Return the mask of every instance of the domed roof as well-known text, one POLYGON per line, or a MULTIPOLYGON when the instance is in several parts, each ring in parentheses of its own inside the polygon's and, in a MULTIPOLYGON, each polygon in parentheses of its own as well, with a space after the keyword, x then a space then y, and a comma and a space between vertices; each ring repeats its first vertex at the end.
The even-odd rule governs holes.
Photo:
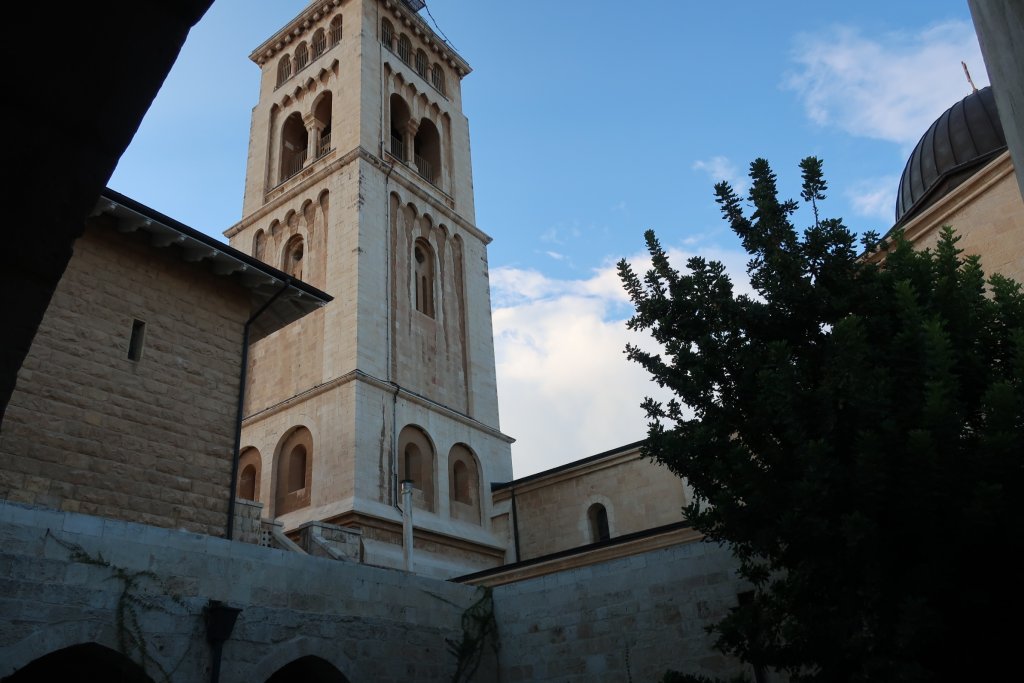
POLYGON ((908 219, 950 192, 988 161, 1006 148, 1006 141, 991 88, 988 86, 967 96, 944 112, 928 129, 917 144, 906 164, 899 186, 896 204, 896 224, 908 219))

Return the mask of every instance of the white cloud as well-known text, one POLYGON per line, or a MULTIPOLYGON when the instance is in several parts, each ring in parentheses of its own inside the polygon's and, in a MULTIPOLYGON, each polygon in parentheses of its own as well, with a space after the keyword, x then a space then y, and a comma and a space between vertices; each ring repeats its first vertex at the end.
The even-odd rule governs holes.
POLYGON ((707 160, 698 160, 693 163, 692 170, 705 171, 712 181, 716 183, 723 180, 729 183, 736 192, 741 195, 746 193, 748 185, 748 178, 725 156, 715 156, 707 160))
MULTIPOLYGON (((536 271, 502 267, 491 271, 492 296, 495 303, 493 317, 502 431, 518 439, 512 448, 516 478, 642 439, 646 433, 646 418, 639 404, 646 395, 666 400, 669 395, 654 384, 639 365, 628 362, 623 352, 627 341, 656 351, 649 337, 628 331, 624 325, 632 310, 611 263, 594 271, 590 277, 572 280, 550 278, 536 271)), ((744 274, 745 254, 708 250, 704 256, 724 261, 741 289, 747 290, 744 274)), ((689 253, 669 251, 674 265, 681 270, 689 253)), ((639 274, 649 266, 649 259, 638 257, 630 260, 639 274)))
POLYGON ((900 32, 866 36, 855 28, 841 26, 813 35, 798 37, 794 58, 800 69, 786 79, 784 86, 798 93, 810 118, 818 124, 836 127, 852 135, 885 140, 908 146, 915 144, 926 129, 944 110, 970 92, 961 67, 961 59, 972 69, 972 76, 979 87, 988 82, 973 25, 967 22, 951 21, 932 26, 916 33, 900 32))
POLYGON ((867 179, 856 182, 846 190, 845 194, 856 212, 861 215, 886 221, 886 225, 891 224, 894 218, 896 191, 900 179, 895 176, 886 176, 878 178, 867 179))

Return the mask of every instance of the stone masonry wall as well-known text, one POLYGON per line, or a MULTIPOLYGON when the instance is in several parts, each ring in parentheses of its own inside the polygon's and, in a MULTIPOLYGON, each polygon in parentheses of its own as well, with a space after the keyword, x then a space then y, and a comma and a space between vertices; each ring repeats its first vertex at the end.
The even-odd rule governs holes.
POLYGON ((734 574, 735 563, 727 549, 697 541, 495 587, 493 597, 501 637, 500 664, 502 682, 511 683, 522 681, 577 683, 596 681, 635 681, 639 683, 656 683, 668 669, 689 673, 728 677, 744 671, 743 665, 711 649, 714 639, 704 628, 726 614, 746 587, 734 574))
MULTIPOLYGON (((145 644, 150 659, 145 668, 154 681, 208 681, 212 654, 205 638, 203 608, 213 599, 241 610, 230 639, 223 646, 221 683, 265 681, 279 669, 301 657, 314 656, 335 667, 351 682, 372 681, 380 683, 450 681, 457 663, 446 642, 462 639, 461 614, 481 595, 476 588, 348 562, 320 558, 180 531, 0 502, 0 565, 6 569, 0 582, 0 679, 50 652, 81 643, 96 643, 119 651, 118 608, 126 583, 116 573, 134 582, 126 595, 143 599, 150 607, 134 602, 139 628, 128 630, 145 644)), ((484 659, 474 681, 497 681, 494 659, 484 659)), ((138 663, 139 650, 130 648, 129 656, 138 663)))
POLYGON ((226 519, 243 325, 250 311, 247 292, 227 278, 213 275, 204 266, 184 262, 175 252, 178 247, 152 248, 141 234, 121 234, 95 220, 89 223, 52 301, 22 369, 0 435, 0 498, 4 499, 223 536, 226 519), (146 322, 145 341, 140 361, 127 358, 134 318, 146 322))
POLYGON ((682 481, 663 466, 643 457, 636 448, 629 453, 515 485, 516 507, 521 561, 595 542, 591 535, 588 512, 591 505, 598 503, 606 508, 611 536, 615 537, 683 520, 682 508, 687 503, 682 481))

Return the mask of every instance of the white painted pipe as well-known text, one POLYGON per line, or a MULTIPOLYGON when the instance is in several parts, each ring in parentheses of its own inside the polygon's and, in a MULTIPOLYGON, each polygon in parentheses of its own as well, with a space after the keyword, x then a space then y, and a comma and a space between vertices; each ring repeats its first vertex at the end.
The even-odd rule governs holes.
POLYGON ((413 572, 413 527, 412 512, 413 482, 409 480, 401 481, 403 521, 403 555, 405 572, 413 572))

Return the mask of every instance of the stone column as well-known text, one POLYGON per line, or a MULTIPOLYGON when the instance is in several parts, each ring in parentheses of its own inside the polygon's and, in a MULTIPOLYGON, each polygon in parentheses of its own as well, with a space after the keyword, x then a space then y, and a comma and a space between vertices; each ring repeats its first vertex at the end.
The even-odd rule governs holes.
POLYGON ((415 168, 415 156, 414 143, 416 134, 419 126, 418 122, 410 118, 406 124, 404 133, 405 159, 406 163, 415 168))
POLYGON ((302 119, 307 132, 307 141, 306 164, 317 158, 317 145, 319 138, 320 124, 311 112, 302 119))

